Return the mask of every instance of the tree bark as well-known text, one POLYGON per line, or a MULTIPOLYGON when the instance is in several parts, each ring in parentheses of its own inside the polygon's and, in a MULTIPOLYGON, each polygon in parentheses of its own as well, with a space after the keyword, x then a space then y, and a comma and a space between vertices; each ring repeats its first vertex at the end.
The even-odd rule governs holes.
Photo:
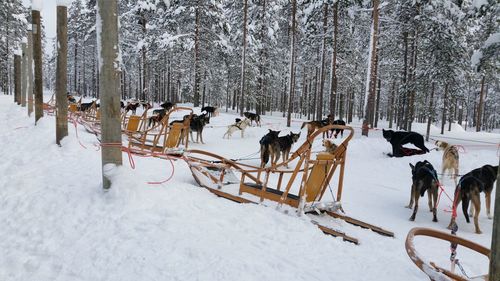
POLYGON ((482 123, 481 121, 484 103, 484 92, 485 80, 485 76, 484 74, 481 80, 481 83, 480 98, 477 111, 476 124, 476 132, 477 132, 481 131, 481 127, 482 123))
POLYGON ((27 58, 27 92, 28 112, 28 116, 32 116, 31 115, 34 109, 33 106, 34 97, 33 96, 33 42, 33 34, 31 30, 31 28, 29 28, 27 35, 28 39, 27 58))
POLYGON ((248 5, 247 0, 244 0, 244 9, 243 30, 242 55, 241 69, 240 90, 241 94, 240 101, 240 116, 243 116, 244 108, 245 86, 245 80, 246 60, 246 56, 247 34, 247 21, 248 5))
POLYGON ((22 91, 21 86, 22 84, 21 79, 22 81, 21 72, 21 67, 22 55, 20 55, 16 54, 15 56, 14 54, 14 100, 19 106, 21 103, 21 93, 22 91))
POLYGON ((396 123, 398 123, 397 127, 401 129, 402 127, 405 131, 407 129, 406 124, 407 124, 406 120, 407 120, 406 100, 407 96, 407 81, 408 59, 407 61, 408 53, 408 33, 404 31, 403 36, 404 52, 404 56, 403 61, 404 59, 402 78, 402 85, 403 89, 402 93, 403 97, 399 99, 401 103, 399 111, 398 122, 396 123))
POLYGON ((261 19, 262 23, 260 32, 261 42, 262 45, 259 51, 260 62, 259 67, 259 75, 257 83, 258 83, 257 98, 256 114, 262 115, 261 114, 265 113, 265 85, 264 87, 265 81, 265 65, 267 60, 265 46, 266 48, 266 26, 267 28, 266 19, 266 0, 262 0, 262 8, 261 19))
POLYGON ((27 89, 27 45, 26 43, 22 43, 22 51, 21 72, 21 105, 22 107, 26 107, 27 89))
POLYGON ((68 135, 68 109, 67 111, 68 103, 66 95, 67 91, 66 87, 67 83, 67 6, 57 6, 57 55, 56 78, 56 143, 60 145, 63 138, 68 135))
POLYGON ((296 18, 296 0, 292 0, 292 12, 291 21, 292 25, 291 30, 290 55, 290 67, 289 71, 290 71, 289 85, 288 106, 287 123, 287 127, 291 127, 291 116, 293 109, 294 90, 295 72, 295 52, 296 18))
POLYGON ((429 104, 428 114, 428 118, 426 132, 426 141, 429 141, 430 132, 430 128, 434 114, 434 109, 433 104, 434 98, 435 84, 434 82, 432 83, 431 94, 429 104))
POLYGON ((33 34, 34 36, 33 41, 34 48, 33 52, 34 58, 34 85, 35 107, 35 124, 39 119, 43 117, 43 92, 42 59, 41 28, 41 24, 40 11, 32 10, 33 30, 33 34))
POLYGON ((379 77, 378 80, 377 92, 376 103, 375 114, 374 123, 374 127, 377 128, 378 126, 379 113, 380 101, 381 84, 381 80, 379 77))
POLYGON ((101 26, 101 30, 97 30, 98 41, 101 47, 99 51, 99 56, 101 69, 99 73, 100 84, 101 112, 101 124, 102 134, 101 139, 103 146, 101 150, 103 179, 103 188, 106 190, 111 187, 111 180, 108 176, 109 170, 114 168, 109 164, 120 166, 122 165, 121 145, 120 105, 119 78, 120 72, 116 63, 119 57, 119 51, 116 47, 118 44, 118 13, 117 0, 98 0, 98 5, 97 26, 101 26))
POLYGON ((195 18, 196 16, 195 31, 195 59, 194 63, 195 63, 194 69, 195 67, 194 80, 195 84, 194 85, 194 89, 193 103, 194 107, 198 107, 200 103, 200 91, 199 93, 200 87, 200 27, 200 17, 201 1, 203 0, 198 0, 197 3, 196 13, 195 18))
POLYGON ((372 114, 374 105, 373 103, 375 96, 376 73, 377 55, 377 47, 378 21, 379 14, 378 8, 379 0, 373 0, 373 7, 372 40, 370 48, 371 48, 371 56, 369 64, 369 68, 368 75, 369 73, 368 90, 368 96, 367 103, 365 106, 365 114, 362 127, 362 135, 368 136, 370 117, 372 114))
MULTIPOLYGON (((336 106, 337 88, 338 83, 337 78, 337 59, 338 25, 338 1, 335 1, 333 8, 333 52, 331 68, 332 73, 331 80, 330 103, 330 114, 335 117, 336 106)), ((339 119, 342 119, 341 115, 339 119)))
POLYGON ((390 96, 389 108, 388 111, 389 125, 389 129, 391 129, 393 125, 394 109, 394 103, 395 97, 396 91, 395 93, 396 87, 396 80, 393 80, 393 83, 390 96))
POLYGON ((447 103, 448 88, 448 84, 446 84, 445 87, 443 101, 444 102, 442 116, 441 133, 442 134, 444 134, 444 129, 446 121, 447 105, 448 101, 447 103))
POLYGON ((328 21, 327 23, 328 15, 328 6, 324 1, 323 6, 323 32, 322 39, 323 37, 322 47, 321 68, 320 77, 320 81, 318 97, 318 103, 316 104, 317 110, 317 114, 316 116, 317 120, 321 120, 323 116, 323 98, 325 78, 326 58, 326 51, 327 27, 328 21))

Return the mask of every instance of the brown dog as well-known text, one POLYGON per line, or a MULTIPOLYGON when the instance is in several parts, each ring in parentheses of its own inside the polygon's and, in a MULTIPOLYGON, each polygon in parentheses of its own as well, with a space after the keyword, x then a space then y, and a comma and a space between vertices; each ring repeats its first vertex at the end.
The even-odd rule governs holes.
POLYGON ((323 145, 325 148, 325 150, 327 153, 334 154, 336 149, 339 147, 330 140, 326 139, 323 140, 323 145))
MULTIPOLYGON (((318 120, 313 121, 303 122, 301 129, 304 129, 302 128, 307 127, 307 135, 308 137, 315 131, 325 126, 331 125, 334 124, 334 117, 331 115, 327 115, 329 116, 325 119, 317 121, 318 120)), ((326 133, 328 132, 324 132, 323 135, 324 138, 326 133)))
MULTIPOLYGON (((462 176, 455 190, 455 199, 453 205, 454 211, 461 202, 462 204, 462 209, 467 223, 470 222, 469 214, 467 210, 470 202, 471 202, 474 210, 473 218, 474 216, 475 232, 478 234, 482 233, 479 227, 478 218, 481 206, 480 197, 480 193, 484 192, 486 196, 486 203, 487 215, 489 219, 493 219, 490 212, 491 197, 491 193, 494 187, 493 185, 496 180, 496 178, 498 171, 498 166, 486 165, 473 170, 462 176)), ((448 227, 450 230, 456 218, 452 216, 452 218, 448 227)))
POLYGON ((455 146, 442 141, 436 141, 435 144, 440 150, 443 150, 442 165, 442 171, 441 180, 445 173, 448 169, 450 177, 452 177, 455 183, 455 187, 457 184, 456 178, 459 172, 459 155, 458 148, 455 146))

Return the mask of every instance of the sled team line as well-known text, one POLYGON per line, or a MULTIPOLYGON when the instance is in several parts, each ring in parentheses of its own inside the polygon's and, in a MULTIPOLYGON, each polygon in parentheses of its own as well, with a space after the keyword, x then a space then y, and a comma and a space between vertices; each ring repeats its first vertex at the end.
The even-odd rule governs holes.
MULTIPOLYGON (((302 128, 307 127, 307 139, 290 155, 292 147, 300 137, 300 132, 279 136, 280 131, 270 130, 260 141, 260 166, 249 165, 240 160, 229 159, 210 152, 196 149, 188 149, 189 135, 194 143, 193 131, 196 135, 196 142, 203 142, 203 130, 210 122, 210 118, 219 115, 216 107, 204 107, 200 115, 194 114, 190 107, 179 107, 167 101, 154 110, 149 103, 133 101, 126 104, 122 102, 122 131, 128 140, 127 149, 129 153, 172 159, 182 159, 187 163, 197 183, 215 195, 239 203, 252 203, 279 208, 285 212, 296 212, 299 216, 304 215, 325 234, 340 237, 345 241, 359 244, 359 240, 335 228, 339 220, 371 230, 384 236, 393 237, 393 232, 346 215, 341 204, 345 168, 348 145, 354 134, 354 129, 341 120, 335 120, 330 116, 323 120, 304 122, 302 128), (313 143, 322 136, 324 151, 313 151, 313 143), (336 137, 341 134, 340 145, 324 137, 336 137), (143 115, 136 115, 135 109, 143 105, 143 115), (324 200, 327 189, 332 201, 324 200), (344 130, 349 134, 343 137, 344 130)), ((481 233, 478 221, 480 209, 480 193, 485 192, 488 219, 490 217, 491 194, 499 166, 484 165, 463 175, 457 183, 459 160, 459 148, 442 141, 436 141, 437 148, 443 151, 442 170, 439 175, 430 162, 426 160, 411 164, 412 181, 409 208, 414 208, 410 220, 414 220, 417 213, 419 198, 428 193, 428 206, 433 215, 433 222, 437 221, 437 204, 444 190, 439 180, 447 171, 454 180, 456 188, 452 200, 452 217, 448 228, 456 229, 457 206, 461 203, 464 216, 469 224, 469 213, 473 214, 476 233, 481 233)), ((414 249, 413 237, 421 235, 449 241, 453 245, 460 244, 489 257, 489 249, 453 235, 431 229, 415 228, 407 235, 406 246, 409 257, 434 281, 433 274, 443 274, 454 280, 467 280, 453 272, 454 263, 450 271, 433 264, 425 264, 414 249)), ((401 157, 424 154, 430 151, 425 145, 423 136, 415 132, 383 130, 383 137, 393 146, 389 157, 401 157), (411 143, 419 149, 404 147, 411 143)), ((99 106, 95 101, 89 104, 82 102, 69 103, 70 119, 82 125, 89 131, 100 136, 100 115, 99 106)), ((245 112, 245 119, 236 118, 234 123, 229 125, 223 138, 231 138, 233 133, 240 131, 243 139, 245 129, 254 124, 261 127, 261 117, 255 113, 245 112)), ((51 108, 50 102, 46 107, 51 108)))

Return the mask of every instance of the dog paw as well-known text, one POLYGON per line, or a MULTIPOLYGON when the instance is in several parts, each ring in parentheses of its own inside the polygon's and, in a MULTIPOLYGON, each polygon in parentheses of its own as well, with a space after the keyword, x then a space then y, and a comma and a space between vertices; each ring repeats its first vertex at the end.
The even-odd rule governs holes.
POLYGON ((493 216, 489 215, 487 216, 489 220, 490 218, 490 220, 493 219, 493 216))
POLYGON ((475 233, 478 234, 482 234, 482 231, 478 230, 476 230, 475 233))
POLYGON ((411 205, 407 205, 407 206, 404 207, 410 209, 413 207, 411 205))
POLYGON ((410 216, 409 221, 414 221, 415 219, 415 217, 411 217, 410 216))
POLYGON ((433 221, 434 222, 438 222, 437 218, 433 218, 432 222, 433 221))

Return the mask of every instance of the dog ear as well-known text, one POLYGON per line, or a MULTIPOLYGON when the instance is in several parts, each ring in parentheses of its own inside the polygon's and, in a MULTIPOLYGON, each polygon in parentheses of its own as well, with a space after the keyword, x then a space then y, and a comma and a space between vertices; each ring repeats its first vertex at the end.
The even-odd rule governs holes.
POLYGON ((413 164, 409 163, 409 167, 410 166, 412 171, 414 171, 415 167, 413 164))

